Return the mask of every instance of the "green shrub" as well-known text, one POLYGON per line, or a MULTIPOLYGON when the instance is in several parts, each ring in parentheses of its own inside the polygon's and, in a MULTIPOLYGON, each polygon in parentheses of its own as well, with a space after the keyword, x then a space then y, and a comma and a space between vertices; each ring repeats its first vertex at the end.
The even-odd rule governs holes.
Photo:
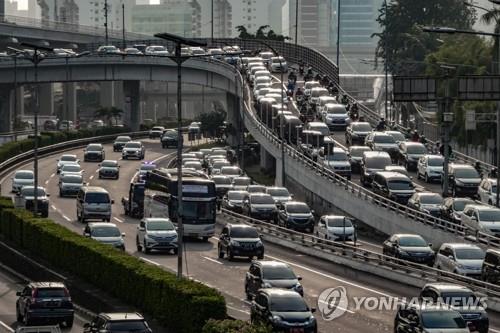
POLYGON ((209 318, 222 319, 226 317, 225 300, 219 292, 200 283, 189 280, 177 280, 175 275, 158 267, 147 264, 126 253, 77 234, 51 220, 35 218, 27 211, 13 208, 6 204, 7 199, 0 198, 0 233, 15 245, 40 257, 58 268, 72 273, 119 298, 126 303, 136 306, 159 320, 165 327, 177 332, 199 332, 209 318), (5 208, 1 206, 5 202, 5 208))
POLYGON ((212 319, 207 322, 203 328, 202 333, 268 333, 272 332, 271 328, 260 325, 253 325, 247 322, 239 320, 229 320, 231 319, 223 320, 214 320, 212 319))

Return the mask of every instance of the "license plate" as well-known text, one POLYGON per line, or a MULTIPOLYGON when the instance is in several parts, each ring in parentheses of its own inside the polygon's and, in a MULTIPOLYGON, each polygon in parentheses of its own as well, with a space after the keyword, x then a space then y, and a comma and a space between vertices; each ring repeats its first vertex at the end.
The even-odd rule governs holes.
POLYGON ((290 333, 304 333, 304 329, 302 328, 292 328, 290 331, 290 333))

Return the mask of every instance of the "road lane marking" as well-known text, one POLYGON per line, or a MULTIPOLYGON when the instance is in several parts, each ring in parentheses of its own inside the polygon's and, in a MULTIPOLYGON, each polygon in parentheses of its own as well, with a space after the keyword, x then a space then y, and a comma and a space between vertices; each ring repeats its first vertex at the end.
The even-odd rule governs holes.
POLYGON ((121 223, 125 223, 124 222, 123 220, 116 217, 113 217, 115 220, 121 223))
POLYGON ((204 257, 205 259, 218 264, 221 265, 222 265, 224 264, 215 259, 209 257, 203 256, 202 255, 203 259, 204 257))
POLYGON ((91 175, 89 178, 89 180, 92 180, 94 177, 94 175, 91 175))
MULTIPOLYGON (((351 314, 355 314, 355 312, 346 308, 342 307, 338 305, 335 306, 335 307, 340 309, 351 314)), ((326 302, 322 300, 319 300, 319 302, 324 304, 327 305, 332 305, 328 302, 326 302)))
POLYGON ((4 328, 7 332, 15 332, 14 329, 11 328, 11 327, 4 323, 5 322, 0 321, 0 326, 4 328))
POLYGON ((62 215, 62 216, 65 220, 70 221, 72 220, 67 216, 63 214, 62 215))
POLYGON ((227 308, 232 310, 244 313, 249 315, 250 313, 249 311, 243 310, 227 305, 226 306, 227 308))
POLYGON ((49 180, 46 180, 45 183, 46 186, 49 182, 49 180))
POLYGON ((149 263, 154 265, 156 266, 160 266, 162 265, 152 260, 147 259, 147 258, 142 257, 138 257, 142 260, 149 263))
POLYGON ((52 173, 50 176, 50 178, 54 177, 55 175, 55 173, 52 173))
POLYGON ((57 211, 57 209, 55 205, 51 205, 51 208, 56 211, 57 211))

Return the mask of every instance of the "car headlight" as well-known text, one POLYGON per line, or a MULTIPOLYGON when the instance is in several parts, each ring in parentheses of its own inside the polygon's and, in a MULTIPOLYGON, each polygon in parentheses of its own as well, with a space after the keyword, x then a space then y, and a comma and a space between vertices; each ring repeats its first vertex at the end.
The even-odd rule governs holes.
POLYGON ((400 250, 399 254, 400 252, 400 255, 406 256, 409 256, 409 253, 406 251, 400 250))
POLYGON ((268 282, 264 282, 262 285, 263 288, 272 288, 272 285, 268 282))
POLYGON ((238 241, 232 240, 231 240, 230 244, 233 246, 240 246, 240 243, 238 241))
POLYGON ((315 320, 314 316, 311 315, 305 322, 305 323, 303 324, 308 325, 312 323, 316 321, 315 320))
POLYGON ((280 323, 284 320, 279 316, 276 316, 276 315, 272 317, 272 321, 275 323, 280 323))
POLYGON ((262 247, 263 245, 262 241, 260 239, 258 242, 257 240, 256 246, 258 247, 262 247))
POLYGON ((466 267, 462 264, 457 262, 458 263, 456 263, 458 268, 462 269, 466 267))
POLYGON ((293 288, 295 291, 300 292, 304 289, 303 288, 301 284, 299 283, 297 283, 293 288))

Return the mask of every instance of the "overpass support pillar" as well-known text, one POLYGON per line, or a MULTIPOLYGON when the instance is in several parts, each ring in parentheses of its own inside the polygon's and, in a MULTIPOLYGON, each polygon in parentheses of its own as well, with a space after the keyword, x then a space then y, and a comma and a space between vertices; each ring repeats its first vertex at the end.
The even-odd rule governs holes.
POLYGON ((113 81, 101 81, 99 85, 100 85, 100 103, 101 107, 112 107, 116 105, 115 102, 115 86, 113 81))
POLYGON ((14 88, 14 86, 9 84, 1 84, 0 87, 0 132, 8 132, 12 131, 12 110, 11 106, 12 92, 11 92, 14 88))
POLYGON ((266 151, 266 150, 261 147, 260 152, 260 165, 261 169, 266 170, 264 171, 269 171, 273 169, 274 160, 273 156, 266 151))
POLYGON ((125 104, 123 120, 131 119, 127 124, 133 131, 138 131, 142 122, 142 116, 140 108, 140 81, 123 81, 123 91, 125 98, 125 104))
POLYGON ((76 86, 76 82, 63 83, 63 95, 64 101, 63 103, 64 107, 63 120, 69 120, 74 122, 77 117, 77 101, 76 86))
POLYGON ((279 186, 280 187, 284 186, 284 182, 282 178, 282 166, 283 160, 280 158, 276 158, 276 163, 275 182, 275 186, 279 186))
POLYGON ((41 115, 50 116, 54 114, 54 87, 52 83, 43 83, 45 84, 40 84, 39 93, 39 114, 41 115))
POLYGON ((240 118, 239 112, 240 100, 237 96, 233 94, 227 93, 227 121, 231 127, 230 135, 228 137, 228 144, 233 147, 238 145, 241 136, 239 132, 240 128, 239 124, 240 118))

